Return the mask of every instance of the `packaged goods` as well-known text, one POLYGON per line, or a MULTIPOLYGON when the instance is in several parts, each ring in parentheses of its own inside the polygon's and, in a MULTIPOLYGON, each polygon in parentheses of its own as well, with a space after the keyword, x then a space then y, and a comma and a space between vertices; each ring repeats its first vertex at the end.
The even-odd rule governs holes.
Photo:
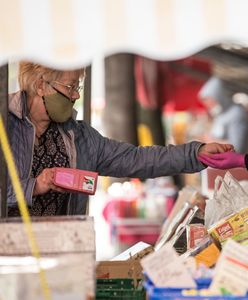
POLYGON ((226 172, 224 178, 217 176, 215 180, 215 186, 213 198, 206 201, 205 218, 205 224, 207 228, 211 228, 213 224, 237 211, 238 211, 246 207, 248 202, 248 195, 237 180, 229 173, 231 172, 226 172))
POLYGON ((220 253, 220 251, 217 246, 213 243, 212 243, 209 245, 194 257, 196 261, 197 265, 203 264, 208 267, 211 267, 215 265, 218 260, 220 253))
POLYGON ((248 208, 243 208, 245 209, 242 209, 238 212, 232 214, 221 220, 212 226, 208 231, 213 237, 215 239, 221 243, 222 245, 226 242, 228 238, 231 238, 238 242, 243 243, 247 243, 248 235, 248 224, 247 220, 248 208))
POLYGON ((70 168, 54 168, 55 170, 54 178, 53 183, 57 186, 64 188, 68 190, 80 192, 85 193, 92 195, 94 195, 96 190, 97 183, 98 173, 89 171, 70 168))
POLYGON ((194 257, 195 261, 198 266, 202 264, 207 267, 211 267, 215 265, 218 259, 220 254, 220 250, 218 246, 215 243, 211 236, 207 235, 206 236, 202 238, 196 246, 190 249, 181 256, 185 258, 186 258, 190 256, 194 257))
POLYGON ((190 224, 186 226, 187 244, 187 249, 191 249, 198 245, 201 240, 207 235, 207 231, 206 227, 202 224, 190 224))
MULTIPOLYGON (((193 187, 187 186, 179 192, 179 196, 174 206, 170 215, 165 221, 158 239, 155 246, 155 250, 159 250, 165 243, 173 239, 175 242, 181 236, 183 231, 185 230, 185 226, 191 222, 197 212, 199 213, 204 208, 205 204, 205 200, 193 187), (184 226, 184 229, 181 228, 184 226)), ((182 236, 184 236, 186 240, 186 234, 182 236)))

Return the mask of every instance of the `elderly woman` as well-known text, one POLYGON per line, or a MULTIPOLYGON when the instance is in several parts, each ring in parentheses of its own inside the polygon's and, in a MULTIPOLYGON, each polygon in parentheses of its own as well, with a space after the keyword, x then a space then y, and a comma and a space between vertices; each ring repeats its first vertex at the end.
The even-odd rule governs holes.
MULTIPOLYGON (((64 71, 54 70, 40 65, 27 62, 21 62, 19 70, 19 82, 21 91, 11 95, 9 101, 9 137, 27 203, 31 215, 36 216, 49 215, 84 214, 86 210, 86 196, 79 193, 70 193, 53 185, 54 167, 68 167, 94 171, 105 176, 151 178, 184 172, 188 173, 201 171, 205 167, 197 158, 198 154, 220 153, 230 150, 233 146, 225 144, 204 144, 195 141, 187 144, 175 146, 171 145, 165 147, 161 146, 139 147, 130 144, 109 139, 100 135, 97 131, 85 123, 76 121, 73 106, 79 95, 84 77, 84 70, 64 71)), ((19 215, 15 194, 9 182, 8 187, 8 211, 10 217, 19 215)))

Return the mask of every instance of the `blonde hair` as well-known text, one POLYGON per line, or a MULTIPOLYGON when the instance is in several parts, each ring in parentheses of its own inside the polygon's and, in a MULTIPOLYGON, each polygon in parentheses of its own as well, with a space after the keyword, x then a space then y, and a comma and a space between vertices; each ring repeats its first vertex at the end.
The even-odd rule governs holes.
MULTIPOLYGON (((20 89, 27 92, 30 96, 34 96, 36 93, 38 81, 42 78, 48 81, 55 81, 61 77, 64 71, 62 70, 58 70, 49 68, 39 64, 35 64, 30 62, 22 61, 19 65, 19 73, 18 78, 20 89)), ((78 73, 79 78, 81 78, 85 76, 85 69, 81 68, 83 69, 70 70, 70 72, 74 72, 78 73)))

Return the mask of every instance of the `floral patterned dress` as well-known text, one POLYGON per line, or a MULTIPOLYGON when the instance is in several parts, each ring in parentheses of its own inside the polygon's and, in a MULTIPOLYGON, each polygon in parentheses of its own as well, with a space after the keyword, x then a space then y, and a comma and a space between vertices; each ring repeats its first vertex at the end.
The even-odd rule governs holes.
MULTIPOLYGON (((57 124, 51 122, 49 126, 45 132, 38 138, 38 143, 34 147, 33 161, 31 175, 35 179, 45 168, 62 167, 69 167, 69 160, 63 140, 63 139, 57 127, 57 124)), ((69 193, 62 193, 51 190, 45 194, 39 195, 33 197, 33 206, 28 208, 31 216, 38 216, 61 215, 66 215, 67 207, 69 199, 69 193)), ((20 216, 18 206, 9 208, 8 212, 8 216, 12 217, 16 216, 20 216)))

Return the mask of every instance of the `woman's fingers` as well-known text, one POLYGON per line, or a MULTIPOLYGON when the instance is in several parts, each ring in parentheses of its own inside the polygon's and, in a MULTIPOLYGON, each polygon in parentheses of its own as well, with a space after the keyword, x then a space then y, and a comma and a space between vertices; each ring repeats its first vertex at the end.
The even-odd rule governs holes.
POLYGON ((57 185, 51 184, 51 188, 50 189, 57 192, 64 193, 66 192, 66 190, 60 187, 55 186, 57 185))
POLYGON ((224 147, 226 151, 235 151, 234 146, 231 144, 224 144, 224 147))
POLYGON ((66 190, 60 187, 58 187, 53 183, 54 173, 54 168, 45 168, 36 179, 36 181, 33 194, 35 196, 40 194, 44 194, 51 190, 64 193, 66 190))

